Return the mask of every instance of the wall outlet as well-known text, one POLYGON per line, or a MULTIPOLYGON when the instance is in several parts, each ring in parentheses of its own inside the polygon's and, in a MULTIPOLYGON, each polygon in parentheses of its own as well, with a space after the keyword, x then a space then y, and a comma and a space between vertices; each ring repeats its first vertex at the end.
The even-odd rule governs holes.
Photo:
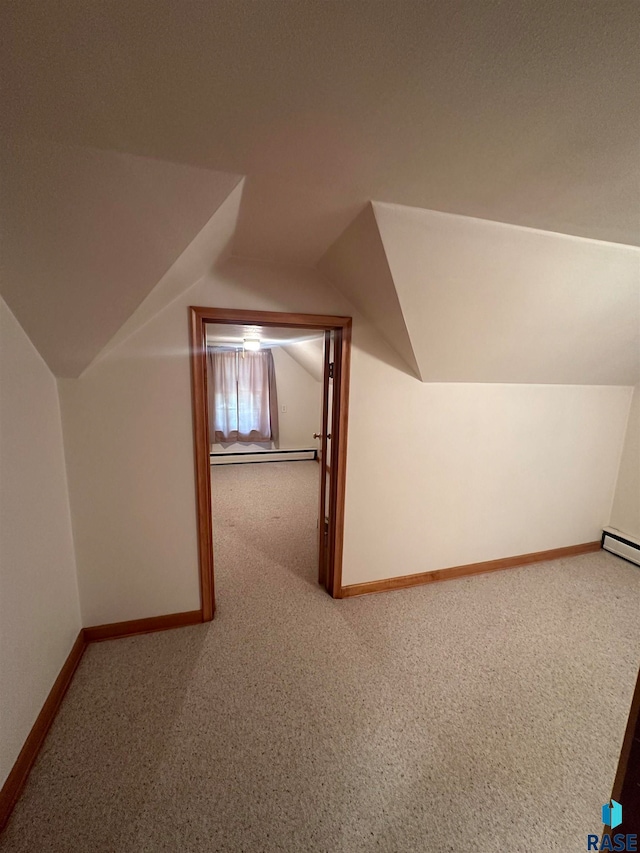
POLYGON ((283 413, 287 413, 287 407, 286 405, 282 405, 281 408, 281 412, 283 413))

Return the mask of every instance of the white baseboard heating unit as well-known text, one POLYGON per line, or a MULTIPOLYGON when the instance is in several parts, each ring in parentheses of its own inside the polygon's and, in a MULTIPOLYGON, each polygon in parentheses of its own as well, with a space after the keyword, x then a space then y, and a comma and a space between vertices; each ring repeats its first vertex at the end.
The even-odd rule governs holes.
POLYGON ((255 451, 239 451, 235 452, 210 451, 210 465, 221 465, 271 462, 316 460, 318 450, 314 449, 294 449, 255 451))
POLYGON ((602 548, 630 562, 640 566, 640 541, 634 537, 613 528, 605 528, 603 532, 602 541, 602 548))

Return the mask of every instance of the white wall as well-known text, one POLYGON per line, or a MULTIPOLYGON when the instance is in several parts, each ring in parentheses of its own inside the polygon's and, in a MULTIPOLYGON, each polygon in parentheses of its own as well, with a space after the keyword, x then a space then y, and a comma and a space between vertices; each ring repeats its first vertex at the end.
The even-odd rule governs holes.
POLYGON ((623 451, 621 458, 610 523, 614 527, 625 533, 640 539, 640 385, 635 387, 630 410, 623 451))
POLYGON ((4 302, 0 299, 0 740, 0 787, 5 780, 77 636, 81 626, 58 396, 55 379, 4 302))
MULTIPOLYGON (((424 384, 404 373, 399 357, 361 317, 354 315, 345 531, 344 584, 349 584, 597 540, 609 518, 631 391, 623 387, 424 384)), ((77 379, 60 382, 82 606, 85 625, 193 609, 199 607, 187 312, 188 304, 316 313, 351 313, 348 303, 317 274, 299 269, 283 269, 231 259, 222 270, 212 272, 77 379)))
POLYGON ((280 449, 291 449, 316 447, 318 443, 313 437, 313 432, 320 432, 322 427, 322 384, 298 363, 282 347, 274 347, 273 352, 275 366, 279 409, 280 449), (283 405, 287 408, 287 412, 282 412, 283 405))
POLYGON ((630 390, 614 387, 453 384, 415 384, 404 374, 391 377, 373 356, 359 356, 368 382, 352 389, 353 413, 349 429, 359 438, 349 446, 350 483, 362 500, 348 500, 347 512, 348 536, 345 545, 346 583, 443 568, 598 540, 609 515, 630 390), (377 413, 387 410, 394 425, 382 454, 378 438, 382 428, 377 413), (370 483, 368 500, 364 485, 370 483))
MULTIPOLYGON (((304 344, 290 344, 286 349, 276 346, 271 347, 274 359, 279 413, 279 449, 305 449, 317 447, 318 442, 313 439, 313 432, 321 432, 322 420, 322 384, 292 358, 288 351, 304 344), (288 411, 281 411, 284 405, 288 411)), ((262 452, 273 448, 273 443, 255 443, 213 444, 212 448, 216 453, 245 451, 262 452)))

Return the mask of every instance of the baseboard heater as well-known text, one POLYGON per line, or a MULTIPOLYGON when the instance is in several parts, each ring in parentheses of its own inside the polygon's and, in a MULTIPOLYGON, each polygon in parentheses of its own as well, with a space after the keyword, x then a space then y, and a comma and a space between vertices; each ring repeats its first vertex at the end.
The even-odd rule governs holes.
POLYGON ((640 565, 640 541, 633 537, 618 530, 605 528, 602 537, 602 548, 636 565, 640 565))
POLYGON ((249 451, 226 452, 222 451, 210 451, 210 465, 218 465, 239 464, 290 461, 312 461, 317 459, 317 449, 277 449, 253 452, 249 451))

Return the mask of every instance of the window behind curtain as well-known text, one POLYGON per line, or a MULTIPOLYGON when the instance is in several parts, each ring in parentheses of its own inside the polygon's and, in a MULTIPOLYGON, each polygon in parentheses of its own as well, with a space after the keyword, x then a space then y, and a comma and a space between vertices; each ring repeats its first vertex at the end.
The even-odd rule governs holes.
POLYGON ((265 442, 278 440, 277 401, 274 361, 270 350, 261 350, 257 352, 242 352, 207 347, 207 359, 209 398, 209 427, 211 443, 238 442, 265 442))

